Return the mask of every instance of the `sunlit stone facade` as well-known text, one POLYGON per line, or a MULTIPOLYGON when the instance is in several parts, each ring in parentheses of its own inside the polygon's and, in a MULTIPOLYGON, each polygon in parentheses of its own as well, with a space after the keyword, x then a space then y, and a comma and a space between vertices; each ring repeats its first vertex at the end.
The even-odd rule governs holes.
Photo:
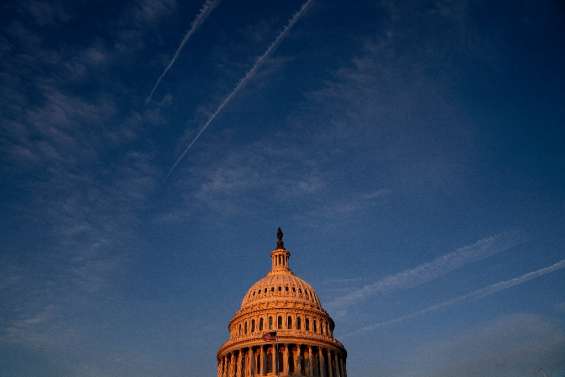
POLYGON ((290 252, 283 246, 282 233, 279 228, 277 246, 271 253, 272 263, 272 270, 264 277, 251 286, 242 301, 240 309, 235 313, 228 326, 229 338, 220 348, 217 353, 217 377, 290 376, 346 377, 346 361, 347 353, 343 345, 333 336, 334 322, 328 313, 324 310, 316 293, 312 286, 294 274, 289 267, 290 252))

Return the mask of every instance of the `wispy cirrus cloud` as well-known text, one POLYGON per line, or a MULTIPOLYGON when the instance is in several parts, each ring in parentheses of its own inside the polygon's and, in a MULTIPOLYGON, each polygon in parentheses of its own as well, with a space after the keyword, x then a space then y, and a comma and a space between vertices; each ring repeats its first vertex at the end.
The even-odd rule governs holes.
POLYGON ((193 20, 189 29, 185 34, 182 39, 171 59, 163 71, 157 79, 150 93, 146 99, 146 104, 150 102, 155 92, 163 79, 175 63, 183 49, 190 39, 197 31, 216 7, 220 4, 221 0, 207 0, 202 6, 199 12, 193 20))
POLYGON ((565 269, 565 259, 557 262, 551 265, 522 275, 508 280, 498 282, 488 286, 437 304, 428 307, 418 311, 411 313, 389 320, 365 326, 346 335, 349 336, 364 332, 370 331, 387 326, 413 319, 425 314, 437 311, 450 306, 461 303, 478 300, 492 295, 497 293, 542 277, 549 274, 565 269))
POLYGON ((511 249, 524 242, 524 237, 515 232, 508 232, 484 238, 470 245, 465 246, 445 255, 411 269, 388 276, 376 282, 369 284, 333 299, 328 306, 342 313, 351 306, 375 296, 390 294, 395 291, 413 288, 434 280, 451 272, 473 263, 511 249))
MULTIPOLYGON (((140 213, 147 207, 147 198, 153 191, 159 175, 150 150, 131 145, 140 135, 143 126, 159 124, 163 120, 159 109, 136 110, 128 107, 124 110, 119 103, 127 100, 121 96, 125 90, 121 82, 98 70, 99 64, 112 63, 116 52, 96 36, 84 40, 84 45, 63 48, 40 31, 29 20, 16 18, 9 24, 2 44, 0 64, 1 77, 0 100, 4 110, 1 115, 0 153, 4 162, 0 170, 10 180, 12 197, 2 205, 10 216, 31 229, 45 245, 29 244, 24 237, 9 244, 11 250, 3 256, 0 265, 0 340, 36 347, 66 347, 52 341, 59 334, 67 334, 70 342, 78 336, 76 332, 81 330, 68 311, 93 305, 101 295, 107 294, 120 272, 127 268, 128 255, 134 241, 140 213), (78 77, 92 79, 89 90, 82 90, 78 77), (19 179, 23 174, 27 177, 25 181, 19 179)), ((50 26, 64 28, 59 19, 54 15, 50 26)), ((51 10, 41 8, 38 12, 49 15, 51 10)))
POLYGON ((132 3, 131 8, 131 17, 140 24, 146 24, 155 22, 170 14, 177 6, 176 0, 137 0, 132 3))
POLYGON ((260 56, 257 59, 253 65, 239 81, 232 91, 224 98, 220 104, 196 134, 192 141, 186 146, 171 167, 167 176, 170 176, 192 147, 196 143, 200 137, 213 122, 216 118, 245 85, 255 76, 258 70, 276 49, 279 45, 286 37, 290 31, 308 9, 311 4, 312 0, 307 0, 302 6, 291 18, 287 24, 268 47, 264 53, 260 56))

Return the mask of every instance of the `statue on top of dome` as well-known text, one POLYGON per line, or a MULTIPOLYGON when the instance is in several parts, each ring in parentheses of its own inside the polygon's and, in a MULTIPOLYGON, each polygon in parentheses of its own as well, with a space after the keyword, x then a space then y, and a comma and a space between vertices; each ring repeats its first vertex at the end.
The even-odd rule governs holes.
POLYGON ((284 249, 284 245, 283 238, 284 234, 281 228, 279 227, 278 226, 277 233, 277 249, 284 249))

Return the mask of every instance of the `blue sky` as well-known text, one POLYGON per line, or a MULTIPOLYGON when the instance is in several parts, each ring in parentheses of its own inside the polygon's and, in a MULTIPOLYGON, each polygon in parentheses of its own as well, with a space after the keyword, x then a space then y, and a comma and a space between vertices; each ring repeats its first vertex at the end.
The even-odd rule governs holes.
POLYGON ((284 228, 294 271, 316 287, 324 305, 336 319, 336 334, 349 349, 348 368, 351 377, 372 376, 534 376, 541 367, 551 376, 565 376, 565 147, 565 51, 565 9, 559 1, 310 1, 261 2, 148 0, 105 2, 23 0, 1 4, 0 63, 0 150, 2 182, 0 189, 0 368, 3 377, 98 376, 209 376, 215 373, 215 351, 227 336, 226 325, 249 286, 268 271, 277 225, 284 228))

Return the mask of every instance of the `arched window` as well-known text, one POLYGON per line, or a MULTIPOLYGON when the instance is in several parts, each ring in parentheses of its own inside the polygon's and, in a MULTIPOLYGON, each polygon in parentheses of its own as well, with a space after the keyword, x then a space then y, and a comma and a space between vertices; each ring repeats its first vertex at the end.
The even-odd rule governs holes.
POLYGON ((301 288, 298 288, 299 295, 300 294, 302 294, 302 292, 301 288))
POLYGON ((283 325, 283 323, 282 316, 278 316, 277 323, 277 327, 278 329, 282 329, 283 325))
POLYGON ((244 334, 247 335, 248 326, 248 322, 246 321, 244 325, 244 334))
POLYGON ((289 290, 289 287, 287 286, 286 285, 285 289, 288 293, 289 290))
POLYGON ((306 318, 305 321, 305 330, 308 331, 309 331, 309 324, 310 322, 308 318, 306 318))
POLYGON ((269 329, 272 329, 273 323, 273 319, 270 315, 269 320, 269 329))
POLYGON ((290 329, 292 328, 292 317, 290 316, 288 316, 287 321, 287 328, 290 329))
POLYGON ((254 333, 255 331, 255 319, 252 319, 251 324, 251 333, 254 333))
POLYGON ((282 292, 282 288, 280 285, 278 288, 279 293, 281 290, 282 292))
POLYGON ((263 329, 263 325, 264 321, 263 318, 260 318, 259 323, 259 330, 262 331, 263 329))
POLYGON ((299 331, 301 328, 301 317, 297 317, 296 320, 296 327, 299 331))
POLYGON ((241 324, 239 324, 238 331, 239 336, 241 336, 242 330, 241 324))

